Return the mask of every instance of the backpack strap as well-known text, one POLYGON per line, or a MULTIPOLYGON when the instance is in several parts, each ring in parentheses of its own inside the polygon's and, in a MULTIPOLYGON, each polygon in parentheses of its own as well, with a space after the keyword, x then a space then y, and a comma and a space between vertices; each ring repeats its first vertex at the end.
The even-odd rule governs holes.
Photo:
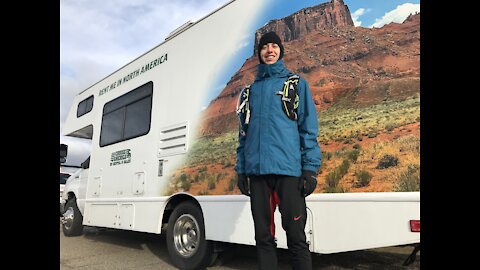
POLYGON ((282 106, 283 111, 284 111, 288 118, 294 121, 298 119, 297 111, 299 103, 298 89, 297 90, 300 77, 297 75, 291 75, 285 82, 282 91, 278 91, 276 94, 281 96, 282 106))
POLYGON ((240 133, 242 136, 246 136, 246 134, 248 127, 250 116, 249 99, 250 85, 245 86, 242 90, 241 90, 238 98, 236 108, 236 112, 239 118, 240 122, 240 133))

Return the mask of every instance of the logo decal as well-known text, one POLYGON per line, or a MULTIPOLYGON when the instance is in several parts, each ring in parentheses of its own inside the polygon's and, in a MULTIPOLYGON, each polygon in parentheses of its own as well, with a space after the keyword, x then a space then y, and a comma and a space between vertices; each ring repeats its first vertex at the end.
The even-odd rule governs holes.
POLYGON ((130 154, 131 149, 123 149, 125 150, 120 150, 112 153, 111 156, 110 166, 118 165, 121 164, 130 163, 131 161, 131 152, 130 154))

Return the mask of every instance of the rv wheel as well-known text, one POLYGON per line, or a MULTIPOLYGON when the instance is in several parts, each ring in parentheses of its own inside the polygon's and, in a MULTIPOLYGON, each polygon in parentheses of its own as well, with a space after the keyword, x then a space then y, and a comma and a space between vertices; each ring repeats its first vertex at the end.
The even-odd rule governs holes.
POLYGON ((209 265, 214 260, 213 243, 205 239, 205 233, 203 216, 199 207, 194 203, 189 200, 178 205, 173 211, 169 218, 166 239, 168 252, 175 266, 183 270, 203 269, 209 265))
POLYGON ((63 214, 62 222, 62 226, 63 232, 65 236, 77 236, 82 234, 83 228, 82 221, 83 223, 83 217, 78 207, 75 199, 70 199, 65 206, 65 211, 63 214))

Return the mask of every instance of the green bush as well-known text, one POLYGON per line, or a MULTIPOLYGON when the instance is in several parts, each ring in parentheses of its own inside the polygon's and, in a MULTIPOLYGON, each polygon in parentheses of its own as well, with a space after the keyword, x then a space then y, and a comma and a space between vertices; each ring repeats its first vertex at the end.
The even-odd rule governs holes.
POLYGON ((347 155, 347 158, 350 160, 354 163, 356 162, 359 156, 360 152, 359 150, 355 149, 351 150, 347 155))
POLYGON ((191 187, 192 184, 191 183, 188 178, 185 174, 182 174, 180 178, 181 187, 185 190, 183 191, 188 191, 191 187))
POLYGON ((372 173, 371 175, 368 171, 362 170, 356 173, 357 182, 356 183, 357 188, 358 187, 364 187, 368 185, 369 185, 370 182, 372 177, 372 173))
POLYGON ((345 160, 344 159, 342 163, 339 167, 338 166, 339 172, 342 178, 345 174, 346 174, 350 166, 350 162, 346 159, 345 160))
POLYGON ((208 189, 211 190, 216 188, 216 182, 214 178, 212 177, 208 179, 208 189))
POLYGON ((394 191, 401 192, 421 191, 420 190, 420 170, 419 166, 413 164, 408 166, 406 170, 403 171, 397 176, 396 181, 394 188, 394 191))
POLYGON ((326 183, 327 187, 333 188, 337 186, 340 180, 347 172, 350 166, 350 162, 349 161, 345 159, 340 166, 336 167, 334 170, 327 174, 326 179, 326 183))
POLYGON ((395 129, 395 124, 391 123, 387 123, 385 127, 385 129, 389 132, 393 131, 394 127, 395 129))
POLYGON ((229 191, 233 191, 237 185, 237 176, 232 176, 229 181, 228 190, 229 191))
POLYGON ((396 166, 398 165, 398 159, 397 157, 392 155, 386 154, 380 160, 376 167, 376 169, 383 169, 396 166))
POLYGON ((338 170, 336 169, 334 169, 334 170, 328 173, 326 177, 326 183, 327 187, 335 187, 338 185, 340 178, 341 178, 338 170))
POLYGON ((216 181, 217 182, 224 178, 224 176, 227 174, 222 173, 218 173, 216 176, 215 182, 216 181))

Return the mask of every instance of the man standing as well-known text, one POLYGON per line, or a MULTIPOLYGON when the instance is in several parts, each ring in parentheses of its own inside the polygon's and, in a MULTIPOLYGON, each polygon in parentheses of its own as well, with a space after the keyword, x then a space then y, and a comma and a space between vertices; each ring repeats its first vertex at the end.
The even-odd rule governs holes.
POLYGON ((317 141, 318 123, 316 110, 307 82, 294 74, 285 67, 283 61, 284 49, 280 39, 275 32, 268 32, 260 38, 258 46, 258 55, 260 63, 257 68, 257 75, 254 83, 243 90, 240 96, 237 111, 240 117, 239 140, 236 169, 238 177, 238 187, 242 193, 250 197, 252 214, 255 226, 255 236, 259 269, 277 270, 277 261, 275 237, 274 212, 277 204, 282 217, 282 226, 286 232, 288 249, 291 253, 291 263, 294 270, 312 270, 311 257, 304 230, 307 216, 305 198, 315 190, 317 184, 316 175, 321 162, 321 152, 317 141))

